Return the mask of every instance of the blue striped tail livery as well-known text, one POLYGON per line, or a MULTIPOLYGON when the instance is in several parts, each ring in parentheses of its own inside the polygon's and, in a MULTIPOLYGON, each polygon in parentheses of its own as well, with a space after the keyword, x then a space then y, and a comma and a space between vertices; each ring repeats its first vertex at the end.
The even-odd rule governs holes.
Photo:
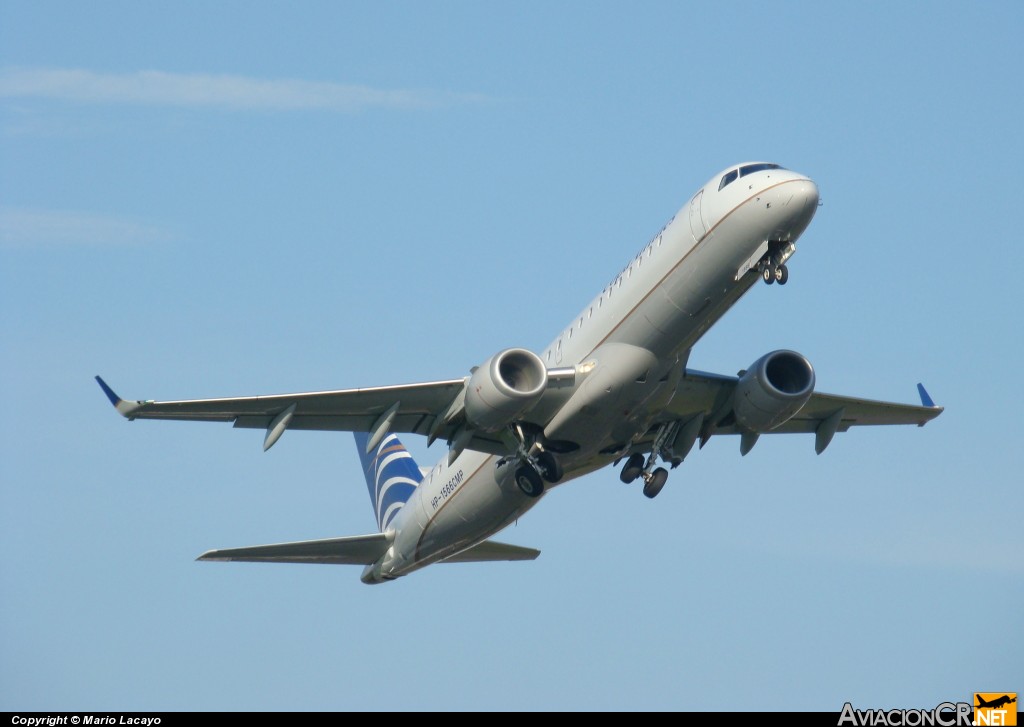
POLYGON ((422 480, 422 474, 412 456, 395 435, 391 434, 386 436, 375 449, 367 454, 366 447, 369 440, 369 434, 357 431, 354 435, 379 531, 384 532, 413 493, 422 480))

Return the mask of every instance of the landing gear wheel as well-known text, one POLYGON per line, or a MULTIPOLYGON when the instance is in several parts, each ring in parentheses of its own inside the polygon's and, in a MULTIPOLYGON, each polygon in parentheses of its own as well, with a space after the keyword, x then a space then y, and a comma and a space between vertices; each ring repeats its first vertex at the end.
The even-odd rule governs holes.
POLYGON ((620 473, 620 479, 624 484, 629 484, 636 480, 643 472, 645 460, 642 454, 635 453, 630 456, 620 473))
POLYGON ((652 499, 658 495, 667 481, 668 475, 668 471, 659 467, 652 472, 649 479, 645 484, 643 490, 643 494, 647 497, 652 499))
POLYGON ((775 271, 774 267, 770 265, 766 265, 762 271, 762 277, 765 283, 769 285, 773 284, 775 281, 775 271))
POLYGON ((542 475, 544 479, 553 484, 559 482, 563 476, 563 469, 557 458, 551 452, 543 451, 537 455, 536 459, 542 475))
POLYGON ((539 473, 530 465, 525 465, 517 469, 515 475, 515 481, 520 490, 529 497, 536 498, 543 494, 544 488, 544 484, 539 473))
POLYGON ((789 279, 789 275, 787 266, 783 264, 778 267, 776 271, 776 278, 779 285, 785 285, 789 279))

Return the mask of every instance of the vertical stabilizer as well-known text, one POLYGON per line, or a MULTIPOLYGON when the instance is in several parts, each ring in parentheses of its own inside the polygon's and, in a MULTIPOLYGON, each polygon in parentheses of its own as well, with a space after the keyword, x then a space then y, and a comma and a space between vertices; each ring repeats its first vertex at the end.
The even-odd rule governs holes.
POLYGON ((369 440, 369 434, 357 431, 354 436, 378 527, 381 532, 385 531, 399 511, 413 494, 423 477, 419 468, 409 452, 394 434, 386 435, 377 447, 367 453, 366 446, 369 440))

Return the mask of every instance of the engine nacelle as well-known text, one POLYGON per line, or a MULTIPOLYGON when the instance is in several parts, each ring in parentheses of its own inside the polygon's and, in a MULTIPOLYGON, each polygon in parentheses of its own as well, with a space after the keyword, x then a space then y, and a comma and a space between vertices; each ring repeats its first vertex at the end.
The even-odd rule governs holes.
POLYGON ((547 386, 547 369, 540 357, 527 349, 507 349, 492 356, 473 372, 469 380, 465 397, 465 412, 468 422, 475 428, 486 431, 498 431, 519 418, 539 402, 547 386))
POLYGON ((733 406, 737 422, 751 432, 760 433, 768 432, 789 420, 803 407, 813 393, 815 378, 813 367, 805 357, 795 351, 779 350, 763 355, 741 376, 735 390, 733 406))

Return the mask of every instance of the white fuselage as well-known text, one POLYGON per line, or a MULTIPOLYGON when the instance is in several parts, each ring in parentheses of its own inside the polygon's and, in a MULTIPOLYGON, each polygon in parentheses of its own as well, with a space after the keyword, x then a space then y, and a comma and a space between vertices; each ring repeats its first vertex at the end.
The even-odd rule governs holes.
MULTIPOLYGON (((548 368, 576 366, 576 384, 544 402, 545 437, 574 443, 574 451, 559 456, 565 472, 563 483, 617 460, 633 440, 646 432, 655 413, 671 400, 693 344, 759 279, 756 264, 769 243, 794 243, 812 219, 819 200, 816 184, 804 176, 778 167, 736 178, 720 189, 721 180, 739 164, 712 178, 540 354, 548 368)), ((392 524, 393 545, 379 565, 379 575, 390 580, 474 546, 507 526, 539 501, 526 495, 514 484, 510 466, 498 466, 499 457, 466 449, 449 465, 446 457, 433 467, 392 524)))

